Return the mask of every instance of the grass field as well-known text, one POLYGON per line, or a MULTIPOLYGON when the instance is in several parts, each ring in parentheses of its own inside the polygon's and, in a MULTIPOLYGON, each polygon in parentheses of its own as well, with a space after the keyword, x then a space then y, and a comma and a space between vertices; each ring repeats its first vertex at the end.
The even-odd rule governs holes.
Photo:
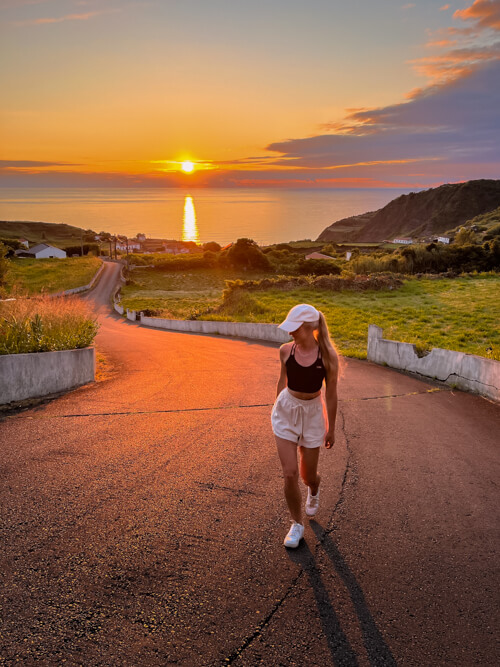
POLYGON ((399 290, 361 293, 346 292, 334 293, 317 290, 298 290, 290 292, 271 291, 248 294, 252 302, 247 304, 247 309, 253 307, 257 313, 244 319, 257 321, 280 322, 290 308, 299 302, 310 302, 323 311, 328 321, 331 333, 340 351, 347 356, 365 358, 368 324, 376 324, 383 329, 385 338, 413 343, 422 351, 438 347, 471 353, 500 360, 500 330, 498 326, 500 319, 500 275, 436 280, 432 279, 408 280, 399 290))
POLYGON ((500 359, 500 275, 483 274, 452 279, 410 279, 398 290, 359 293, 304 289, 245 293, 217 314, 202 314, 205 309, 221 305, 224 279, 251 278, 255 276, 207 271, 186 275, 162 273, 142 268, 132 273, 135 284, 123 289, 123 306, 141 311, 146 308, 162 311, 162 316, 182 319, 197 314, 203 319, 218 319, 242 321, 280 322, 292 306, 301 302, 311 302, 325 313, 333 337, 340 351, 347 356, 365 358, 368 324, 375 324, 382 327, 386 338, 414 343, 421 351, 439 347, 500 359))
POLYGON ((101 260, 95 257, 84 257, 83 258, 49 259, 17 258, 10 260, 11 265, 6 288, 8 294, 32 295, 44 293, 49 294, 82 286, 89 283, 101 264, 101 260))
POLYGON ((220 305, 222 301, 222 292, 225 286, 225 280, 244 279, 257 279, 264 276, 260 274, 245 272, 233 272, 226 269, 209 269, 186 274, 159 271, 146 268, 137 268, 131 274, 131 284, 122 287, 122 304, 127 308, 138 311, 150 310, 157 311, 164 317, 178 319, 185 319, 203 312, 209 308, 220 305))

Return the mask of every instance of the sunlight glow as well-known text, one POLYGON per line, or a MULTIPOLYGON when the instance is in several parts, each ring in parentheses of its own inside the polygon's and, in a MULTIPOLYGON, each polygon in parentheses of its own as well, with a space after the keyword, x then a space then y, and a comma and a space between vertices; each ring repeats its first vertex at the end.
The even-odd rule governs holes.
POLYGON ((182 171, 184 171, 186 173, 192 173, 194 169, 194 163, 190 161, 184 161, 181 166, 182 171))
POLYGON ((199 236, 193 199, 191 196, 185 196, 183 225, 182 241, 193 241, 198 243, 199 239, 199 236))

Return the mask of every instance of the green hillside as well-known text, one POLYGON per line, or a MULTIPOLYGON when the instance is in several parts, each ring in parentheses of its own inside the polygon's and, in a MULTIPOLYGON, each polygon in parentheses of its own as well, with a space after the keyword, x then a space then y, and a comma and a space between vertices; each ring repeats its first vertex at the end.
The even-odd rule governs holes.
POLYGON ((79 244, 83 238, 84 242, 94 241, 95 232, 90 229, 86 230, 63 223, 54 223, 23 221, 0 221, 0 238, 17 240, 21 238, 25 238, 30 242, 30 246, 39 243, 47 243, 63 249, 68 246, 74 246, 79 244))

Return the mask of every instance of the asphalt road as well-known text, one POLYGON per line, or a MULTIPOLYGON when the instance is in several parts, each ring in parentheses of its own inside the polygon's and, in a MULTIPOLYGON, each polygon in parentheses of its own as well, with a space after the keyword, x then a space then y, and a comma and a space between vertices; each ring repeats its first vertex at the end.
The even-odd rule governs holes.
POLYGON ((295 551, 286 551, 282 544, 288 522, 269 418, 279 366, 277 348, 251 342, 146 329, 116 316, 109 308, 109 294, 118 266, 110 264, 92 295, 102 325, 96 342, 100 362, 99 381, 37 407, 4 416, 0 423, 1 459, 1 594, 1 665, 267 665, 500 665, 498 609, 498 503, 500 408, 484 399, 433 385, 365 362, 344 361, 336 448, 321 453, 322 505, 316 521, 308 522, 304 543, 295 551))

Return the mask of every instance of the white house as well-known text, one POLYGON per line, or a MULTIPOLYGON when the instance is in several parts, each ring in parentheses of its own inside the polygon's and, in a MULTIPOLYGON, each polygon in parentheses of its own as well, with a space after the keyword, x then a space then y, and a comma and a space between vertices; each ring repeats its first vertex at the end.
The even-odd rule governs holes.
POLYGON ((33 257, 37 259, 44 258, 66 258, 67 256, 66 251, 60 249, 50 245, 42 243, 31 248, 23 254, 27 256, 33 257))
POLYGON ((20 238, 19 241, 19 242, 27 248, 29 248, 29 242, 28 240, 24 238, 20 238))
POLYGON ((127 244, 128 246, 128 252, 131 252, 135 250, 141 251, 141 243, 134 240, 129 240, 128 243, 125 241, 118 241, 116 244, 116 248, 118 251, 125 252, 127 251, 127 244))
POLYGON ((437 241, 442 243, 449 244, 451 239, 450 238, 450 237, 443 236, 439 236, 438 238, 437 236, 437 241))
POLYGON ((394 240, 391 242, 397 244, 402 244, 409 245, 413 243, 412 239, 407 237, 400 237, 392 239, 394 240))

